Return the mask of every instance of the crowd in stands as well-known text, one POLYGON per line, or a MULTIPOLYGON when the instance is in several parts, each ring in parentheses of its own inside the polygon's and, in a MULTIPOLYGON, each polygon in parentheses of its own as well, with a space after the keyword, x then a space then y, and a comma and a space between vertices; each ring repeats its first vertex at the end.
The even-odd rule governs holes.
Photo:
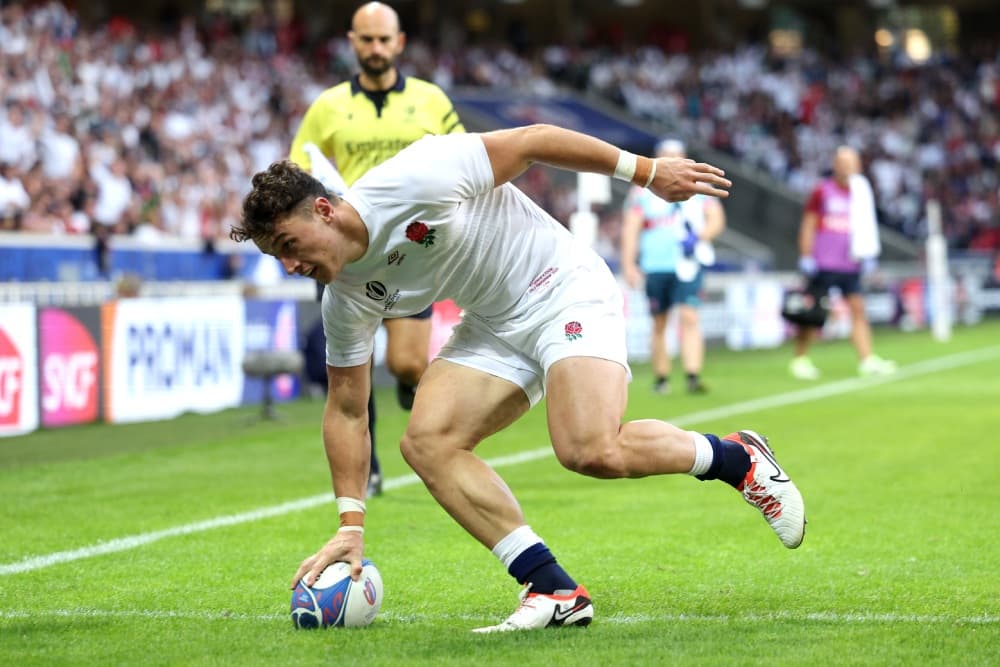
MULTIPOLYGON (((294 21, 278 22, 259 11, 240 23, 217 13, 200 22, 186 16, 159 33, 140 30, 121 18, 94 29, 82 29, 73 13, 54 1, 26 9, 15 3, 0 6, 0 99, 0 228, 62 234, 171 236, 210 242, 227 234, 253 173, 285 155, 296 121, 319 92, 355 70, 354 54, 341 34, 305 50, 301 25, 294 21)), ((948 237, 955 248, 1000 249, 1000 50, 916 65, 866 57, 839 64, 807 49, 797 59, 776 58, 760 45, 723 53, 669 54, 652 47, 612 51, 551 46, 525 56, 508 45, 468 46, 456 35, 440 39, 436 49, 411 38, 401 64, 402 71, 434 81, 443 87, 481 86, 548 96, 563 86, 602 95, 638 116, 673 125, 684 138, 730 154, 805 194, 828 167, 835 146, 845 142, 859 149, 874 185, 882 220, 918 239, 924 234, 924 201, 941 199, 948 237)), ((534 169, 518 183, 565 223, 574 207, 573 189, 534 169)))
POLYGON ((859 150, 876 193, 882 221, 916 238, 925 236, 924 204, 929 198, 939 199, 944 210, 947 235, 956 247, 1000 247, 1000 170, 1000 54, 998 50, 962 60, 944 57, 918 66, 900 59, 886 64, 872 58, 859 58, 839 65, 808 49, 793 60, 771 57, 766 49, 755 45, 724 54, 666 55, 658 49, 641 49, 629 55, 601 59, 591 68, 590 87, 618 100, 639 117, 675 119, 684 135, 740 158, 742 162, 771 174, 797 192, 806 193, 823 173, 837 145, 845 142, 859 150))

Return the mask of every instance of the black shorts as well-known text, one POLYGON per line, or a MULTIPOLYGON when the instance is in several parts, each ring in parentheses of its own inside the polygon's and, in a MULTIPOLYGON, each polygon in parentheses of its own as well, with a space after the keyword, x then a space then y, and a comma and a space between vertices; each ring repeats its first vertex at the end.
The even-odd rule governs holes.
POLYGON ((811 277, 805 291, 815 295, 826 295, 832 287, 837 287, 844 296, 861 293, 860 272, 845 272, 825 271, 821 270, 811 277))
POLYGON ((407 317, 412 320, 425 320, 429 319, 434 313, 434 306, 430 305, 425 308, 418 313, 414 313, 413 315, 407 315, 407 317))

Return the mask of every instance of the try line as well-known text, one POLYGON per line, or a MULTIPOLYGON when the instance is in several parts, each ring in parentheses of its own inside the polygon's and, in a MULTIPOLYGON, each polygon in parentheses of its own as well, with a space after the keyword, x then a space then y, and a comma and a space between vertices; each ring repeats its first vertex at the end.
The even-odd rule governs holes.
MULTIPOLYGON (((687 613, 647 614, 616 614, 598 617, 597 622, 618 625, 634 625, 646 623, 712 623, 809 622, 835 624, 918 624, 994 625, 1000 623, 1000 616, 987 614, 977 615, 902 614, 890 612, 795 612, 788 611, 760 614, 709 614, 687 613)), ((60 610, 44 610, 45 617, 78 618, 120 618, 131 619, 215 621, 289 622, 289 614, 249 614, 232 612, 119 609, 76 608, 60 610)), ((471 624, 484 622, 492 618, 487 615, 455 614, 402 614, 389 611, 378 614, 382 622, 406 624, 421 622, 467 622, 471 624)), ((13 610, 0 610, 0 619, 36 619, 39 615, 38 610, 13 610)))
MULTIPOLYGON (((993 346, 914 363, 901 368, 894 375, 863 378, 853 378, 816 385, 808 388, 740 402, 670 418, 670 422, 678 426, 687 426, 758 411, 813 401, 870 387, 974 364, 1000 357, 1000 346, 993 346)), ((28 572, 63 563, 134 549, 167 538, 186 535, 276 517, 333 502, 334 496, 332 491, 241 513, 221 516, 160 530, 113 539, 71 550, 54 552, 0 565, 0 576, 28 572)), ((493 468, 502 468, 535 460, 552 455, 551 445, 485 461, 493 468)), ((388 479, 382 484, 385 491, 417 484, 421 481, 414 473, 388 479)))

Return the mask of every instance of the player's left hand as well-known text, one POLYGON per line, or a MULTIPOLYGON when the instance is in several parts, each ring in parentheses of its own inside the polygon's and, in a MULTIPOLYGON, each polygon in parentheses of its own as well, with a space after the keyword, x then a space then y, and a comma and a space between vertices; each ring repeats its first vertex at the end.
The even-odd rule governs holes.
POLYGON ((316 553, 302 561, 289 587, 294 590, 300 580, 307 586, 312 586, 316 580, 326 567, 335 562, 348 562, 351 566, 351 577, 356 581, 360 577, 362 570, 363 542, 362 534, 358 532, 338 532, 316 553))
POLYGON ((672 202, 687 200, 696 194, 700 194, 724 198, 729 196, 728 188, 732 186, 732 182, 725 178, 723 170, 706 163, 698 163, 690 159, 684 158, 661 157, 656 159, 656 173, 649 189, 659 197, 672 202))

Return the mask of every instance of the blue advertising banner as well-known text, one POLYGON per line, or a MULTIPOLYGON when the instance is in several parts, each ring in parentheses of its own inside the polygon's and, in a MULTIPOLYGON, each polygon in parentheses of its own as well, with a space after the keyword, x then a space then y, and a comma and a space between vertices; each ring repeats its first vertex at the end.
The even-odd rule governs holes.
MULTIPOLYGON (((298 350, 299 344, 296 303, 290 300, 280 301, 246 300, 245 305, 245 351, 270 350, 298 350)), ((300 381, 297 376, 286 374, 272 379, 271 396, 276 401, 286 401, 298 396, 300 392, 300 381)), ((244 405, 261 403, 264 395, 264 380, 245 376, 241 401, 244 405)))

